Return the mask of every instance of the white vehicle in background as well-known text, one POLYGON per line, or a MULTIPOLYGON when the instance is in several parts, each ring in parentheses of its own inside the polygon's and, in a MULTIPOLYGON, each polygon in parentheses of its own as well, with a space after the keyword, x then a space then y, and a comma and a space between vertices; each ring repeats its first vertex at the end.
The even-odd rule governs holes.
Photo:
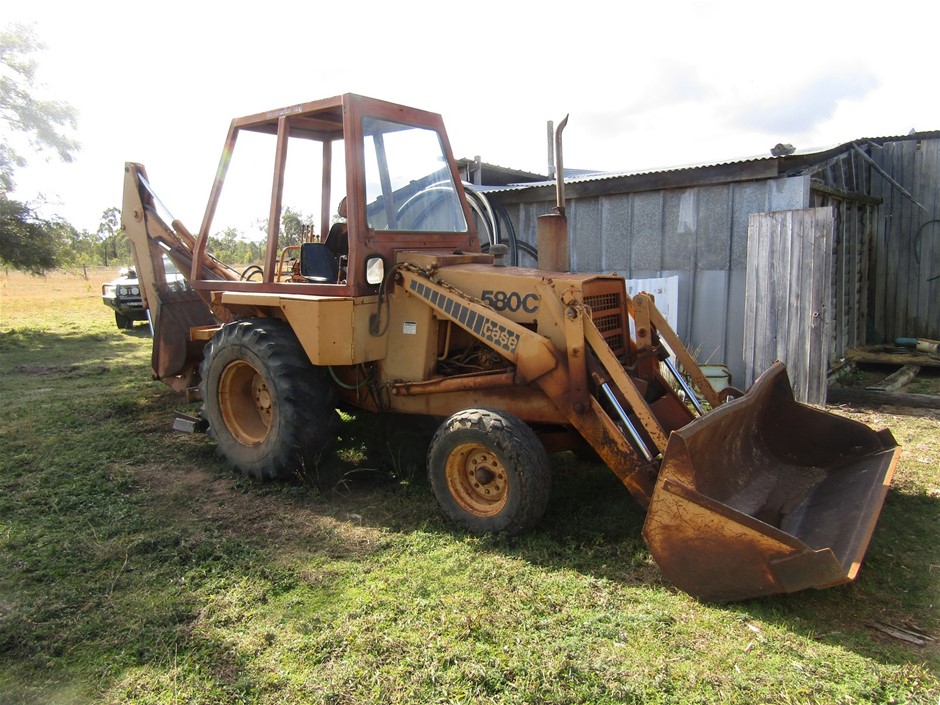
MULTIPOLYGON (((102 285, 102 295, 103 303, 114 311, 115 323, 119 329, 131 329, 136 321, 148 321, 147 311, 143 304, 141 291, 135 266, 121 268, 118 277, 112 281, 102 285)), ((165 255, 163 260, 169 286, 171 290, 183 290, 188 288, 184 277, 170 260, 165 255)))

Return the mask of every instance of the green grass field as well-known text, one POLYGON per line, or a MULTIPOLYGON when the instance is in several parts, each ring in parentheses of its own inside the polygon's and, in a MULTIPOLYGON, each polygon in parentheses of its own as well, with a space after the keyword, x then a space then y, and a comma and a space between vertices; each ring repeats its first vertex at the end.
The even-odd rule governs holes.
POLYGON ((294 484, 260 484, 237 478, 217 459, 206 436, 173 433, 173 412, 196 410, 149 376, 149 337, 144 326, 121 332, 100 300, 100 284, 114 273, 96 270, 88 281, 61 272, 42 280, 12 273, 0 276, 0 704, 145 703, 259 703, 287 705, 321 703, 938 703, 940 688, 940 603, 940 413, 843 410, 873 426, 890 426, 905 450, 858 582, 843 587, 721 606, 701 604, 663 581, 640 537, 643 513, 609 471, 562 454, 553 457, 555 494, 539 528, 517 538, 469 536, 441 520, 423 470, 427 425, 408 419, 344 418, 337 457, 294 484), (877 624, 925 633, 922 646, 886 634, 877 624))

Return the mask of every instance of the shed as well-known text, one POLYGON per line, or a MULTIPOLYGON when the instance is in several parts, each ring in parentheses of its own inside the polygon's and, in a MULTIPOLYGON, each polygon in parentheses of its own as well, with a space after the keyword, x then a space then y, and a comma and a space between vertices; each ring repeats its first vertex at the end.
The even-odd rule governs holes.
MULTIPOLYGON (((746 386, 777 357, 787 362, 798 398, 824 404, 826 369, 852 347, 904 337, 940 338, 940 175, 940 132, 920 132, 904 136, 861 139, 824 149, 657 170, 566 174, 566 210, 569 218, 571 267, 574 271, 615 272, 629 279, 677 277, 679 293, 678 334, 702 361, 728 364, 737 386, 746 386)), ((523 251, 522 265, 537 241, 536 218, 554 209, 554 181, 505 182, 485 187, 488 197, 499 205, 523 251)))

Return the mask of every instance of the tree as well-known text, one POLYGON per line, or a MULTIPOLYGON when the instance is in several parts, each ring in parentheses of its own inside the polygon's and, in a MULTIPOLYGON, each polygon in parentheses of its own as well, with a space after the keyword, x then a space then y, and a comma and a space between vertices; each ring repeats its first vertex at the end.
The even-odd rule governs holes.
POLYGON ((97 233, 97 239, 100 244, 101 258, 104 265, 109 265, 109 260, 117 260, 128 259, 130 255, 130 248, 120 222, 120 210, 114 206, 103 211, 97 233))
MULTIPOLYGON (((77 124, 74 108, 63 102, 35 98, 35 92, 39 87, 36 81, 37 61, 31 56, 46 47, 38 39, 30 26, 15 24, 0 33, 0 62, 5 68, 0 74, 0 117, 10 130, 24 134, 32 148, 37 151, 52 149, 62 161, 71 162, 79 144, 63 132, 63 128, 76 128, 77 124)), ((5 136, 0 147, 0 192, 12 191, 14 186, 13 170, 27 163, 5 136)))
POLYGON ((30 26, 12 25, 10 29, 0 31, 0 118, 6 127, 0 138, 0 261, 12 267, 38 273, 55 266, 59 258, 67 224, 58 219, 45 219, 39 216, 31 205, 9 198, 8 193, 14 191, 14 171, 28 163, 10 140, 13 133, 21 133, 33 151, 53 150, 62 161, 71 161, 79 145, 62 130, 77 127, 74 109, 66 103, 35 98, 35 92, 38 87, 35 76, 37 64, 31 55, 44 48, 30 26))
POLYGON ((286 207, 283 212, 281 218, 281 224, 279 240, 279 246, 283 247, 300 245, 307 240, 308 236, 312 231, 313 225, 312 218, 298 211, 293 211, 290 207, 286 207))
POLYGON ((63 257, 60 258, 59 265, 72 267, 81 268, 83 277, 87 279, 87 267, 97 265, 100 260, 96 233, 92 233, 86 230, 79 231, 73 227, 69 226, 65 232, 65 242, 63 246, 63 257))
POLYGON ((209 238, 208 248, 218 259, 229 264, 240 265, 258 263, 262 261, 264 249, 261 243, 247 239, 236 229, 231 226, 209 238))
POLYGON ((50 221, 42 219, 27 205, 0 195, 0 263, 35 274, 40 274, 57 265, 64 244, 71 226, 63 221, 50 221))

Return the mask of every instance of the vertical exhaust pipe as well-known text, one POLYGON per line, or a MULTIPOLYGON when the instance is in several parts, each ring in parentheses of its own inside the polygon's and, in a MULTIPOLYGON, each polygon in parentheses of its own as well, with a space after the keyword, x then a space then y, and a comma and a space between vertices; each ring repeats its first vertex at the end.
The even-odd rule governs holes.
POLYGON ((562 133, 568 121, 567 114, 555 130, 555 167, 556 189, 556 205, 552 212, 538 217, 538 266, 539 270, 565 272, 570 271, 568 228, 565 210, 563 154, 562 149, 562 133))
POLYGON ((549 179, 555 179, 555 163, 554 140, 554 125, 553 121, 549 120, 546 125, 547 129, 547 166, 549 179))

